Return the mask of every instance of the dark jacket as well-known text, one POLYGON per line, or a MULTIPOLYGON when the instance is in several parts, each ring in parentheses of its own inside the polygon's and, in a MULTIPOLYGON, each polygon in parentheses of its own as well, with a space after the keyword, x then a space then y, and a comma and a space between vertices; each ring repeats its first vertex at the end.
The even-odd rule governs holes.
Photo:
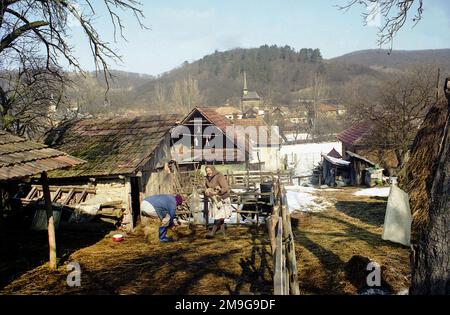
POLYGON ((230 197, 230 191, 228 183, 224 175, 216 170, 214 166, 207 166, 212 169, 213 173, 211 177, 207 176, 205 176, 205 187, 208 188, 213 188, 213 189, 218 186, 221 188, 221 189, 218 195, 219 195, 222 200, 230 197))

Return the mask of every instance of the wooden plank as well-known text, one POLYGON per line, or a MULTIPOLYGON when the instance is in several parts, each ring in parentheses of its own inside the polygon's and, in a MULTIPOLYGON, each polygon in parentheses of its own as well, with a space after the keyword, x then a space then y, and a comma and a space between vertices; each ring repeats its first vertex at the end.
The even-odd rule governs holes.
POLYGON ((29 200, 33 199, 38 191, 36 187, 34 185, 28 194, 25 199, 29 200))
POLYGON ((284 274, 283 265, 283 254, 282 247, 283 249, 282 238, 283 231, 282 229, 282 225, 279 222, 276 235, 276 245, 274 259, 274 295, 285 295, 285 285, 283 279, 283 272, 284 274))
POLYGON ((77 199, 76 203, 78 204, 82 202, 86 196, 88 194, 87 189, 84 189, 81 193, 80 197, 77 199))
POLYGON ((53 196, 52 202, 56 202, 57 201, 59 197, 62 192, 61 188, 58 188, 55 193, 54 198, 53 196))
POLYGON ((75 192, 74 189, 71 189, 66 196, 67 197, 63 200, 62 205, 68 205, 73 196, 75 192))
POLYGON ((290 295, 300 295, 298 277, 297 264, 295 252, 295 247, 294 236, 292 230, 290 215, 288 212, 288 208, 286 192, 285 188, 281 186, 282 192, 282 212, 284 229, 286 232, 284 236, 287 240, 286 245, 286 263, 288 272, 289 290, 290 295))

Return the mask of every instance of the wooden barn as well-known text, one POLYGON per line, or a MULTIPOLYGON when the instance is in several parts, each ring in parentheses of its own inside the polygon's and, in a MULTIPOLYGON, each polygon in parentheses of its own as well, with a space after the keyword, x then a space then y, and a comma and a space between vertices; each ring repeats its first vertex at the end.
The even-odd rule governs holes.
POLYGON ((85 161, 54 149, 49 148, 45 145, 33 142, 13 135, 4 131, 0 131, 0 190, 1 194, 0 201, 0 229, 1 241, 5 240, 3 233, 4 229, 2 225, 5 216, 9 216, 21 209, 21 198, 19 186, 24 182, 29 183, 30 177, 40 175, 38 182, 42 187, 43 197, 45 203, 45 215, 44 223, 48 223, 48 235, 50 251, 50 268, 56 268, 56 247, 54 221, 54 214, 51 203, 49 184, 47 178, 47 172, 82 165, 85 161))
POLYGON ((205 107, 196 107, 185 117, 174 131, 172 139, 173 143, 172 154, 173 159, 180 163, 198 162, 201 164, 246 164, 249 160, 248 144, 245 137, 241 137, 232 132, 233 124, 224 116, 217 113, 214 109, 205 107))
POLYGON ((182 117, 175 115, 155 115, 146 117, 130 118, 85 119, 63 124, 49 134, 45 141, 50 146, 87 161, 87 163, 65 170, 54 171, 49 173, 51 183, 61 188, 68 186, 94 189, 97 198, 109 198, 115 201, 122 201, 125 209, 124 216, 122 223, 124 229, 131 230, 135 227, 140 213, 139 204, 144 195, 159 193, 169 193, 171 189, 172 173, 158 173, 171 158, 170 150, 171 144, 171 130, 182 117))

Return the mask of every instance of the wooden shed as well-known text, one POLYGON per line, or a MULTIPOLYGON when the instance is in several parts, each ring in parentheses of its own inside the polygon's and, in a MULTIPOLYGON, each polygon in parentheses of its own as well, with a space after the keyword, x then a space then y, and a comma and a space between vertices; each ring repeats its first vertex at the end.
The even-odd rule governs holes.
POLYGON ((50 268, 56 268, 56 247, 53 212, 51 204, 49 187, 47 179, 47 172, 82 165, 85 161, 54 149, 49 148, 45 145, 33 142, 13 135, 4 131, 0 131, 0 188, 1 192, 0 217, 0 226, 2 223, 4 214, 5 204, 8 194, 17 183, 28 179, 30 176, 41 175, 40 180, 42 187, 46 208, 48 227, 50 255, 50 268))
POLYGON ((368 159, 350 151, 346 151, 346 153, 349 157, 350 165, 350 175, 351 185, 356 186, 363 185, 365 182, 365 175, 366 169, 374 167, 376 164, 368 159))
POLYGON ((122 220, 123 228, 130 231, 136 226, 140 212, 140 202, 144 195, 159 193, 169 193, 161 182, 171 183, 171 174, 160 175, 156 170, 162 168, 171 158, 170 148, 171 144, 171 130, 181 118, 179 115, 155 115, 146 117, 130 118, 84 119, 64 124, 55 129, 46 139, 46 143, 52 147, 65 151, 72 155, 87 161, 87 163, 68 170, 54 171, 49 174, 51 183, 63 186, 95 187, 97 196, 102 196, 122 201, 125 209, 124 219, 122 220))
POLYGON ((322 154, 322 172, 323 184, 333 187, 335 186, 337 181, 341 181, 345 183, 345 184, 349 184, 348 180, 350 172, 350 162, 336 157, 331 156, 330 154, 334 154, 332 150, 328 155, 322 154))

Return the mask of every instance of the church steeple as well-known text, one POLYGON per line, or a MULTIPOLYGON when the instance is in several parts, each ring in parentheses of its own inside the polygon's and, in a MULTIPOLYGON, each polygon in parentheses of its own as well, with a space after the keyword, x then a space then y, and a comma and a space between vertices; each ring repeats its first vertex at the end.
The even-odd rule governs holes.
POLYGON ((244 69, 244 83, 243 94, 244 96, 248 94, 247 81, 246 76, 246 72, 244 69))

